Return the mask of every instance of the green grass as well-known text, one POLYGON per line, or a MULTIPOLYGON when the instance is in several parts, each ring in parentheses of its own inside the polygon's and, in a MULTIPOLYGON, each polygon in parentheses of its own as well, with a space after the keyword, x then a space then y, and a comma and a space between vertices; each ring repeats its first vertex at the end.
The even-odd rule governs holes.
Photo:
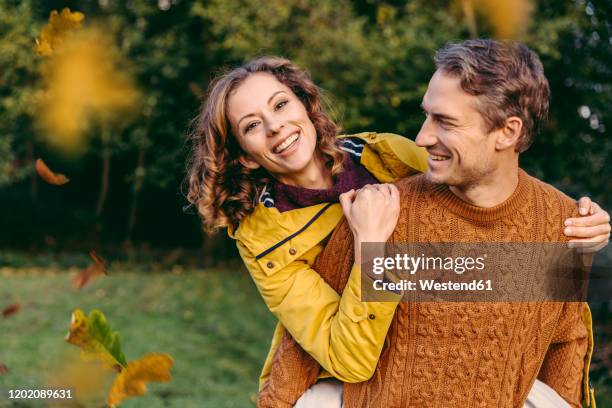
MULTIPOLYGON (((168 352, 174 359, 173 380, 168 384, 152 384, 147 396, 127 400, 120 405, 125 408, 148 407, 252 407, 256 393, 258 375, 267 351, 275 321, 265 307, 247 274, 240 271, 196 271, 185 273, 147 274, 114 272, 91 283, 79 292, 71 288, 69 273, 42 269, 35 272, 6 269, 0 270, 0 309, 17 300, 22 303, 22 310, 9 318, 0 320, 0 359, 10 370, 0 377, 0 388, 40 389, 67 349, 77 349, 63 340, 69 326, 71 311, 78 307, 88 312, 96 307, 104 312, 113 329, 120 332, 124 352, 128 360, 136 359, 149 352, 168 352)), ((30 402, 10 403, 5 399, 0 401, 0 407, 37 407, 43 405, 30 402)))
MULTIPOLYGON (((45 388, 45 379, 55 374, 62 359, 68 351, 77 349, 63 340, 69 326, 71 313, 74 308, 81 308, 87 313, 96 307, 104 312, 112 328, 120 332, 124 352, 128 360, 134 360, 149 352, 168 352, 174 359, 173 380, 167 384, 151 384, 147 396, 130 399, 121 404, 122 408, 142 408, 171 407, 192 408, 253 407, 257 389, 257 381, 271 338, 274 322, 247 274, 241 270, 195 271, 183 272, 179 266, 166 273, 144 273, 116 266, 109 276, 97 279, 80 291, 72 289, 69 277, 79 269, 33 268, 0 268, 0 309, 14 302, 22 302, 21 311, 6 319, 0 318, 0 361, 9 368, 9 373, 0 376, 0 392, 9 388, 30 389, 45 388)), ((612 393, 610 368, 605 361, 610 349, 611 327, 600 324, 595 328, 597 356, 594 360, 593 381, 597 391, 599 408, 611 407, 612 393)), ((0 397, 0 408, 41 407, 46 405, 32 402, 11 402, 0 397)), ((98 404, 71 405, 78 407, 102 408, 102 401, 98 404)))

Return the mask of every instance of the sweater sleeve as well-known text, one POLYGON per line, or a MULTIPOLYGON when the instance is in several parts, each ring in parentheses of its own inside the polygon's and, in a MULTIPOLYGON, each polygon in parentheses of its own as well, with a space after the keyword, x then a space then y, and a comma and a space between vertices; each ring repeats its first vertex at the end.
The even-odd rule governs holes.
POLYGON ((303 256, 271 274, 263 271, 253 254, 238 240, 237 245, 241 256, 268 308, 305 351, 309 353, 326 371, 343 382, 361 382, 367 380, 373 375, 390 325, 401 296, 391 294, 393 301, 387 302, 362 302, 360 288, 361 272, 359 266, 353 266, 346 286, 341 297, 310 265, 320 250, 314 248, 303 256))
POLYGON ((581 407, 581 394, 585 360, 588 347, 588 332, 582 318, 582 313, 585 304, 580 302, 564 303, 559 321, 537 378, 550 386, 573 407, 581 407))

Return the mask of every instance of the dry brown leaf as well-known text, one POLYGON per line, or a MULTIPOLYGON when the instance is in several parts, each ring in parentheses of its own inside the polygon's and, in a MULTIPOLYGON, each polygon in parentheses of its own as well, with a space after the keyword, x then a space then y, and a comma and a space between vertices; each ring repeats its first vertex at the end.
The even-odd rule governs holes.
POLYGON ((67 183, 70 181, 64 174, 56 173, 50 170, 48 166, 44 162, 41 158, 36 160, 35 167, 37 174, 45 181, 50 184, 55 185, 62 185, 67 183))
POLYGON ((6 374, 8 371, 8 369, 6 365, 2 363, 0 363, 0 375, 6 374))
POLYGON ((3 309, 2 314, 3 318, 7 318, 17 313, 21 308, 21 304, 18 302, 16 302, 3 309))
POLYGON ((96 251, 93 250, 88 253, 93 261, 93 262, 73 277, 72 282, 72 286, 76 289, 80 289, 83 287, 91 280, 102 274, 107 274, 106 263, 104 259, 97 255, 96 251))

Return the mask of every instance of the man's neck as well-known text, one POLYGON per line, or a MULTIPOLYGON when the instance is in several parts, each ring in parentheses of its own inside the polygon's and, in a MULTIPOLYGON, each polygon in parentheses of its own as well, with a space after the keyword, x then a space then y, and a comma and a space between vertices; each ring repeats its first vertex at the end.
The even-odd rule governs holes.
POLYGON ((499 205, 511 197, 518 185, 519 178, 518 171, 518 164, 509 169, 499 169, 489 177, 477 184, 473 184, 469 186, 448 186, 452 193, 462 200, 474 206, 485 208, 490 208, 499 205))

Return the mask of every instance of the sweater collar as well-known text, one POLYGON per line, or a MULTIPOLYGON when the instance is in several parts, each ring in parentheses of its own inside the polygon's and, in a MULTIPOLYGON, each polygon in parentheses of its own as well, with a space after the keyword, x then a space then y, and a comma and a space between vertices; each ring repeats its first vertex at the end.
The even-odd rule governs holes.
POLYGON ((518 174, 518 184, 515 190, 509 198, 503 202, 493 207, 487 208, 475 206, 462 200, 453 193, 447 185, 442 184, 432 185, 432 189, 434 193, 436 200, 449 210, 460 217, 476 221, 484 222, 497 220, 511 215, 528 203, 529 191, 529 175, 520 168, 518 174))

